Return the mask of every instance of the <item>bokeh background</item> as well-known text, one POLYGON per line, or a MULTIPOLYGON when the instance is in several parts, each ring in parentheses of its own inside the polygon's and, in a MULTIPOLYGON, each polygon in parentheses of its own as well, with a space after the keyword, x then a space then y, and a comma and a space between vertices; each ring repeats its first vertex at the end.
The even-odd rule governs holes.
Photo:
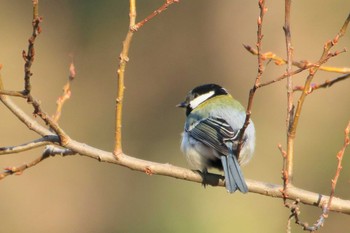
MULTIPOLYGON (((203 188, 198 184, 159 176, 150 176, 121 167, 80 156, 63 157, 57 156, 47 160, 19 176, 12 176, 0 181, 0 215, 2 232, 237 232, 285 232, 289 212, 280 200, 251 193, 244 195, 237 193, 230 195, 222 188, 211 187, 203 188)), ((164 13, 145 25, 133 38, 126 74, 126 87, 123 126, 123 146, 127 154, 144 159, 187 167, 179 147, 185 113, 175 107, 191 88, 199 84, 213 82, 223 85, 245 106, 257 72, 257 58, 245 51, 242 44, 256 45, 256 22, 259 11, 257 1, 229 1, 192 0, 173 5, 164 13)), ((60 125, 74 139, 108 151, 113 151, 114 107, 117 84, 116 72, 121 45, 128 28, 128 1, 72 1, 68 0, 52 1, 40 1, 40 14, 43 18, 42 31, 36 42, 36 56, 32 71, 33 94, 42 101, 42 106, 49 114, 55 111, 55 102, 67 80, 69 63, 73 54, 77 73, 72 89, 72 97, 64 107, 60 125)), ((328 195, 331 181, 336 169, 336 154, 342 146, 345 128, 350 116, 349 80, 315 92, 307 98, 302 114, 296 140, 295 183, 298 187, 328 195)), ((280 143, 285 146, 286 90, 284 81, 259 90, 256 95, 252 116, 257 129, 257 141, 255 157, 243 170, 246 178, 281 184, 282 157, 276 146, 280 143)), ((349 13, 350 4, 348 0, 315 0, 303 1, 293 1, 292 14, 292 38, 295 60, 317 61, 324 43, 335 36, 349 13)), ((20 51, 27 48, 27 40, 31 33, 31 1, 1 0, 0 15, 0 62, 3 66, 2 75, 7 89, 21 90, 23 86, 23 62, 20 51)), ((267 1, 268 11, 265 18, 263 49, 285 57, 285 45, 283 29, 284 15, 283 1, 267 1)), ((39 137, 17 120, 4 106, 0 104, 0 146, 16 145, 39 137)), ((349 233, 349 215, 332 213, 320 232, 349 233)), ((337 196, 348 200, 350 194, 350 154, 347 150, 336 192, 337 196)), ((39 156, 42 150, 38 149, 24 153, 1 156, 0 167, 20 165, 39 156)), ((138 20, 142 19, 162 4, 162 0, 137 1, 138 20)), ((320 209, 303 205, 301 217, 312 224, 320 216, 320 209)), ((262 79, 271 80, 282 74, 286 68, 269 63, 262 79)), ((329 65, 350 67, 350 55, 346 53, 330 60, 329 65)), ((314 82, 321 82, 339 75, 319 71, 314 82)), ((349 32, 340 42, 337 48, 349 47, 349 32)), ((32 108, 21 100, 15 101, 30 114, 32 108)), ((306 73, 295 77, 295 82, 301 85, 306 73)), ((292 225, 293 232, 302 232, 299 226, 292 225)))

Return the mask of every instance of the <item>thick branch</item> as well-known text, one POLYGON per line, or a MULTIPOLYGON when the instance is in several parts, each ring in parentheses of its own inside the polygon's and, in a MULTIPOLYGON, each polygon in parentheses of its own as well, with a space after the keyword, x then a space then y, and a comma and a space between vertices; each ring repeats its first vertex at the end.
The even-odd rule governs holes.
MULTIPOLYGON (((114 163, 137 171, 143 172, 149 175, 158 175, 167 176, 175 178, 199 183, 203 182, 201 175, 194 171, 179 167, 174 166, 170 164, 164 164, 143 160, 123 154, 120 155, 117 161, 112 153, 100 150, 78 142, 71 140, 66 147, 82 155, 97 159, 102 162, 114 163)), ((299 199, 304 204, 317 206, 321 208, 324 203, 327 203, 329 197, 324 195, 307 191, 296 187, 290 186, 288 189, 288 199, 293 200, 299 199)), ((249 191, 255 193, 278 198, 283 198, 284 196, 281 192, 283 188, 282 186, 263 182, 246 179, 249 191)), ((347 214, 350 214, 350 201, 337 198, 334 198, 330 210, 347 214)), ((223 176, 211 174, 208 178, 210 180, 210 184, 216 186, 224 186, 223 176)))
MULTIPOLYGON (((159 175, 166 176, 198 183, 202 183, 203 181, 201 175, 191 170, 167 164, 158 163, 144 160, 129 156, 123 153, 118 156, 117 160, 113 153, 98 149, 71 139, 65 146, 66 149, 70 149, 70 154, 77 153, 81 155, 96 159, 102 162, 106 162, 115 164, 126 167, 133 170, 143 172, 149 175, 159 175)), ((320 207, 328 201, 329 197, 321 194, 311 192, 291 186, 288 189, 288 199, 295 200, 299 199, 303 204, 312 205, 320 207)), ((31 125, 33 130, 38 133, 43 135, 52 133, 38 123, 25 113, 18 108, 8 97, 0 95, 0 100, 23 122, 27 125, 31 125)), ((247 180, 247 184, 250 192, 256 193, 268 196, 280 198, 286 197, 282 193, 283 187, 280 185, 273 184, 257 181, 247 180)), ((330 210, 347 214, 350 214, 350 201, 334 198, 330 210)), ((209 184, 216 186, 224 186, 223 176, 213 174, 209 174, 208 177, 209 184)))

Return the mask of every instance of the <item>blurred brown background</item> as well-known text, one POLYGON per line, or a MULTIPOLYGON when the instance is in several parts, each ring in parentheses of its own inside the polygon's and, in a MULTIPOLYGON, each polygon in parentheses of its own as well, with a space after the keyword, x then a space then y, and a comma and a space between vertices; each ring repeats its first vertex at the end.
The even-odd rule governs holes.
MULTIPOLYGON (((1 232, 227 232, 284 232, 289 213, 280 200, 251 193, 228 195, 223 188, 208 187, 204 189, 199 184, 158 176, 150 176, 81 156, 57 157, 49 159, 21 175, 5 178, 0 185, 1 232)), ((123 144, 125 153, 144 159, 188 167, 179 149, 180 137, 184 120, 184 112, 174 107, 194 85, 210 82, 221 84, 246 106, 248 94, 257 72, 256 58, 245 51, 242 44, 256 45, 257 1, 220 1, 194 0, 180 2, 147 24, 135 35, 130 52, 130 60, 126 73, 126 92, 123 125, 123 144)), ((60 124, 72 138, 108 151, 113 149, 114 107, 116 88, 116 72, 121 45, 128 27, 128 1, 61 1, 40 1, 40 14, 43 18, 42 33, 37 40, 35 62, 32 69, 33 94, 42 101, 43 109, 53 114, 56 101, 68 76, 69 54, 73 54, 77 73, 72 89, 72 97, 64 107, 60 124)), ((303 110, 296 141, 295 184, 302 188, 328 195, 336 166, 336 154, 342 146, 345 127, 350 117, 349 98, 350 81, 346 80, 327 89, 317 91, 308 97, 303 110)), ((246 178, 281 184, 282 159, 277 147, 278 143, 285 145, 285 118, 286 106, 285 81, 259 90, 254 101, 253 116, 257 131, 257 145, 254 160, 243 169, 246 178)), ((292 38, 296 60, 316 61, 320 56, 324 42, 334 37, 350 11, 349 0, 293 1, 292 14, 292 38)), ((21 90, 23 86, 23 62, 20 51, 27 48, 27 40, 31 33, 31 1, 2 0, 0 11, 0 62, 3 66, 2 75, 7 89, 21 90)), ((282 28, 284 21, 284 1, 267 1, 268 12, 265 17, 263 50, 285 56, 284 34, 282 28)), ((4 106, 0 104, 0 146, 16 145, 39 137, 22 125, 4 106)), ((343 168, 335 195, 347 200, 350 195, 350 154, 348 149, 343 162, 343 168)), ((321 232, 349 233, 349 215, 332 213, 321 232)), ((24 153, 1 156, 0 167, 19 165, 40 155, 41 149, 24 153)), ((162 4, 161 0, 137 2, 138 20, 142 19, 162 4)), ((276 67, 272 62, 266 69, 263 80, 271 80, 283 73, 286 67, 276 67)), ((302 218, 312 223, 319 217, 320 209, 302 206, 302 218)), ((350 54, 346 53, 332 59, 329 65, 350 67, 350 54)), ((314 82, 320 82, 338 75, 319 71, 314 82)), ((349 32, 340 42, 338 48, 349 47, 349 32)), ((33 110, 21 100, 16 100, 29 114, 33 110)), ((304 74, 295 78, 297 84, 305 78, 304 74)), ((303 231, 293 224, 293 233, 303 231)))

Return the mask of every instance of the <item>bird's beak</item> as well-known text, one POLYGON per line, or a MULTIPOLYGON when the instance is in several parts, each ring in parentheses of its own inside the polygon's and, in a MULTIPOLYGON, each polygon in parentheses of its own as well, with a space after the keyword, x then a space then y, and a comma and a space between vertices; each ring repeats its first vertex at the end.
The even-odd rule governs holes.
POLYGON ((183 102, 182 102, 176 105, 176 107, 185 108, 188 106, 187 102, 185 101, 183 102))

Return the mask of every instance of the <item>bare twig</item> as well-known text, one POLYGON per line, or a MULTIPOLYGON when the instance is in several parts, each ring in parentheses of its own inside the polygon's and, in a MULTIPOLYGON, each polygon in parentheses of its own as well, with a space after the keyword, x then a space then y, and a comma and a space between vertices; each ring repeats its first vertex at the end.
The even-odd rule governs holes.
POLYGON ((284 188, 283 193, 287 195, 286 190, 288 185, 291 184, 293 177, 293 168, 294 146, 294 135, 290 133, 291 124, 293 120, 293 111, 294 107, 293 102, 293 89, 292 72, 293 50, 291 38, 290 13, 291 15, 291 0, 285 0, 285 23, 283 28, 285 33, 285 37, 287 57, 287 66, 286 70, 287 80, 287 115, 286 119, 287 129, 287 145, 286 156, 284 159, 283 172, 284 188))
POLYGON ((330 195, 327 202, 324 202, 324 204, 322 204, 322 212, 316 223, 310 226, 307 222, 303 222, 299 217, 300 213, 299 204, 300 200, 298 199, 294 202, 290 204, 286 204, 287 207, 291 209, 291 214, 288 223, 289 223, 291 218, 294 217, 295 219, 295 223, 301 226, 302 226, 303 230, 313 232, 318 230, 323 226, 325 221, 328 216, 330 208, 331 208, 332 202, 334 198, 335 190, 342 166, 342 161, 345 151, 345 149, 349 146, 350 142, 349 134, 350 132, 350 121, 349 121, 347 126, 345 129, 345 135, 344 142, 343 146, 337 155, 338 164, 337 165, 336 173, 331 183, 331 190, 330 195))
POLYGON ((9 167, 5 168, 3 173, 0 173, 0 180, 6 178, 7 176, 15 174, 16 175, 20 175, 26 170, 38 164, 44 160, 51 156, 60 155, 64 156, 68 155, 72 155, 77 154, 71 150, 63 148, 59 148, 52 146, 47 146, 42 155, 30 162, 19 166, 13 167, 9 167))
POLYGON ((35 55, 34 44, 36 38, 41 31, 41 27, 39 25, 42 20, 42 18, 38 16, 38 0, 33 0, 33 23, 32 21, 33 30, 31 38, 28 41, 29 43, 27 52, 23 51, 22 55, 25 61, 24 69, 25 73, 24 81, 25 83, 25 87, 22 93, 26 96, 27 102, 31 104, 34 109, 34 113, 33 111, 34 116, 38 116, 57 134, 60 138, 60 144, 65 145, 70 139, 69 137, 50 116, 43 111, 38 100, 35 99, 31 94, 31 88, 30 77, 32 76, 31 67, 33 63, 35 55))
MULTIPOLYGON (((320 84, 311 84, 310 86, 309 93, 313 92, 313 91, 318 89, 331 87, 334 84, 344 80, 350 78, 350 74, 346 74, 339 77, 335 78, 331 80, 327 80, 324 82, 320 84)), ((305 87, 303 86, 295 86, 293 90, 294 91, 304 91, 305 87)))
POLYGON ((135 25, 136 19, 136 0, 129 0, 129 29, 127 33, 126 37, 123 42, 123 46, 122 51, 119 57, 120 63, 119 61, 119 66, 117 71, 118 79, 118 85, 116 102, 115 113, 116 111, 115 118, 115 144, 113 152, 118 160, 118 155, 122 153, 122 114, 124 93, 125 87, 124 83, 126 66, 129 59, 128 55, 131 43, 134 33, 139 29, 144 26, 144 24, 167 9, 171 4, 179 2, 179 0, 168 0, 159 8, 143 20, 136 24, 135 25))
POLYGON ((3 84, 0 84, 0 94, 2 95, 6 95, 16 97, 27 98, 26 95, 24 95, 21 91, 17 91, 5 90, 1 89, 1 85, 3 84))
POLYGON ((264 71, 264 67, 263 62, 264 60, 261 53, 262 49, 262 41, 263 37, 262 30, 264 16, 267 11, 267 9, 265 6, 265 0, 259 0, 258 3, 260 11, 260 13, 257 22, 257 42, 256 44, 258 56, 257 63, 258 61, 258 70, 254 85, 252 89, 251 89, 249 93, 248 104, 246 112, 246 117, 243 125, 239 132, 238 141, 237 151, 237 155, 238 157, 240 153, 243 145, 243 140, 245 131, 247 128, 250 122, 251 114, 253 103, 255 93, 259 86, 261 81, 262 76, 264 71))
MULTIPOLYGON (((20 97, 25 97, 29 103, 31 103, 34 109, 34 114, 35 116, 39 116, 43 119, 46 124, 50 126, 50 128, 54 130, 60 138, 60 142, 63 146, 69 139, 69 138, 61 128, 41 109, 40 104, 37 100, 36 101, 30 93, 30 89, 29 87, 29 92, 25 91, 22 91, 26 93, 25 94, 21 93, 21 95, 26 95, 20 97)), ((7 97, 5 93, 0 92, 0 100, 20 119, 21 119, 19 116, 26 114, 19 108, 7 97)), ((26 121, 22 123, 25 123, 29 129, 32 129, 36 127, 34 126, 40 125, 36 122, 32 122, 26 121)), ((53 134, 51 133, 46 131, 40 130, 39 134, 43 136, 53 134)), ((4 88, 1 76, 0 77, 0 90, 3 90, 4 88)), ((25 85, 25 86, 30 87, 30 82, 26 84, 25 85)), ((33 61, 33 58, 29 59, 33 61)), ((36 11, 34 10, 34 14, 36 11)), ((38 8, 33 7, 36 9, 38 8)))
MULTIPOLYGON (((283 195, 284 204, 287 205, 289 205, 286 202, 288 196, 287 189, 287 184, 289 184, 290 183, 288 179, 289 177, 287 172, 284 168, 284 165, 287 158, 287 153, 283 148, 281 144, 279 144, 278 147, 279 151, 280 150, 283 160, 282 178, 284 182, 283 183, 283 190, 281 190, 281 192, 283 195)), ((290 224, 290 221, 288 221, 288 224, 290 224)))
POLYGON ((151 13, 151 14, 141 21, 136 24, 132 27, 132 30, 136 31, 143 27, 145 23, 146 23, 152 19, 156 16, 160 14, 164 11, 171 5, 175 3, 177 3, 181 0, 166 0, 166 2, 156 10, 151 13))
POLYGON ((69 72, 69 77, 67 82, 64 86, 62 95, 58 98, 56 102, 57 104, 57 108, 55 113, 52 117, 54 122, 56 122, 57 123, 61 115, 63 104, 69 99, 71 95, 71 91, 70 86, 76 75, 75 67, 73 61, 72 61, 70 65, 69 72))
POLYGON ((39 101, 38 101, 32 97, 33 96, 29 94, 28 97, 28 99, 31 103, 34 109, 33 115, 35 116, 39 116, 50 128, 51 129, 59 136, 60 140, 60 144, 64 146, 70 139, 70 138, 58 124, 58 123, 53 120, 47 113, 43 111, 40 105, 39 101))
POLYGON ((33 18, 32 25, 33 29, 32 34, 28 41, 29 42, 27 52, 23 50, 22 55, 23 58, 25 62, 24 71, 25 75, 24 76, 24 89, 22 93, 25 95, 29 95, 31 91, 31 84, 30 79, 32 75, 31 68, 35 55, 35 51, 34 44, 37 37, 41 32, 40 22, 41 23, 42 22, 42 18, 38 16, 38 0, 33 0, 33 18))
MULTIPOLYGON (((296 131, 303 104, 307 95, 310 93, 311 83, 316 73, 319 69, 321 65, 328 61, 332 57, 336 56, 343 51, 338 51, 331 53, 330 49, 338 42, 339 38, 343 36, 350 20, 350 13, 349 15, 340 31, 333 40, 326 43, 324 47, 323 52, 319 60, 315 64, 315 65, 309 68, 309 74, 306 79, 302 94, 300 95, 295 112, 294 110, 293 97, 294 88, 291 75, 287 75, 287 107, 287 152, 285 160, 284 158, 283 174, 284 186, 282 194, 284 195, 284 203, 286 207, 290 208, 292 212, 291 217, 295 217, 296 223, 302 226, 304 230, 313 231, 317 230, 322 226, 327 215, 327 209, 322 205, 323 212, 317 222, 311 227, 306 223, 302 222, 299 218, 299 211, 298 203, 291 204, 286 202, 289 194, 289 188, 293 186, 291 184, 293 177, 293 168, 294 146, 296 131)), ((287 53, 287 74, 291 74, 293 62, 292 55, 293 50, 291 44, 290 21, 290 14, 291 0, 285 0, 285 24, 284 28, 286 41, 287 53)), ((290 218, 287 223, 290 224, 290 218)), ((331 201, 330 197, 329 201, 331 201)))
MULTIPOLYGON (((277 65, 286 65, 287 61, 281 57, 271 52, 267 52, 262 54, 262 58, 265 60, 272 60, 277 65)), ((318 70, 327 71, 325 72, 341 73, 346 74, 350 73, 350 68, 346 67, 336 67, 321 65, 318 70)), ((314 64, 308 61, 304 60, 302 61, 292 61, 292 65, 299 68, 304 70, 308 68, 314 64)), ((252 47, 248 45, 243 45, 245 49, 249 52, 254 55, 258 55, 258 51, 252 47)))
POLYGON ((129 25, 129 29, 127 33, 126 37, 123 43, 122 51, 119 57, 120 60, 119 65, 117 72, 118 76, 118 85, 115 112, 116 112, 115 119, 115 140, 114 153, 117 159, 117 155, 121 154, 122 152, 122 113, 124 93, 125 86, 124 81, 126 65, 129 60, 128 55, 130 46, 134 33, 134 31, 130 28, 133 28, 135 24, 136 18, 136 0, 130 0, 130 9, 129 18, 130 20, 129 25))
MULTIPOLYGON (((291 73, 285 73, 281 75, 275 79, 268 81, 264 83, 262 83, 257 87, 259 88, 269 85, 273 83, 278 82, 285 79, 289 76, 293 76, 300 73, 306 69, 307 68, 300 68, 294 71, 289 72, 291 73)), ((312 66, 311 64, 309 68, 313 67, 312 66)))
MULTIPOLYGON (((280 76, 272 80, 268 81, 264 83, 260 83, 256 88, 260 88, 271 84, 282 80, 288 77, 289 76, 293 76, 306 70, 310 69, 310 68, 318 66, 318 64, 306 61, 300 61, 298 62, 294 61, 292 62, 293 66, 295 66, 299 68, 299 69, 292 71, 288 74, 287 72, 280 76)), ((320 71, 321 70, 331 72, 339 73, 343 73, 346 75, 341 76, 335 80, 330 81, 326 81, 325 83, 318 85, 312 85, 312 89, 315 90, 315 89, 329 87, 335 83, 349 77, 350 69, 350 68, 345 67, 341 68, 337 67, 331 67, 322 65, 318 67, 320 71)), ((270 52, 268 52, 261 55, 264 60, 274 60, 276 64, 280 65, 288 63, 287 62, 287 61, 270 52)), ((248 51, 255 55, 256 55, 258 54, 257 50, 248 45, 244 45, 244 46, 247 50, 248 51)), ((304 86, 295 86, 292 91, 299 91, 303 90, 304 86)))
POLYGON ((50 135, 48 135, 30 142, 25 143, 20 145, 15 146, 1 147, 0 148, 0 155, 8 154, 17 153, 33 149, 39 147, 55 143, 59 143, 59 138, 56 136, 50 135))
MULTIPOLYGON (((325 219, 323 214, 320 217, 316 222, 316 223, 311 226, 310 225, 308 222, 305 222, 300 219, 300 208, 299 206, 300 200, 298 199, 292 203, 287 203, 286 206, 291 209, 291 214, 289 217, 288 221, 288 225, 289 225, 292 218, 296 219, 295 220, 295 223, 301 226, 303 230, 313 232, 318 230, 323 226, 325 219)), ((323 204, 322 209, 322 213, 326 213, 325 212, 325 207, 323 204)))
POLYGON ((7 177, 7 176, 15 174, 16 175, 21 175, 25 170, 34 166, 41 162, 47 158, 49 157, 47 156, 45 156, 44 154, 30 162, 19 166, 13 167, 7 167, 3 170, 6 170, 2 173, 0 173, 0 180, 1 180, 7 177))
POLYGON ((331 184, 331 188, 330 197, 326 207, 326 213, 322 214, 326 217, 327 217, 328 211, 330 208, 331 207, 333 198, 334 198, 335 190, 340 173, 342 169, 342 160, 346 149, 350 144, 350 140, 349 136, 350 132, 350 121, 349 121, 347 126, 344 131, 345 134, 343 147, 341 149, 337 154, 337 158, 338 162, 336 172, 334 177, 332 180, 331 184))
POLYGON ((324 46, 323 52, 319 60, 316 64, 317 64, 317 66, 310 68, 308 77, 307 78, 305 82, 303 91, 300 97, 299 98, 295 114, 293 121, 293 123, 290 128, 289 133, 292 138, 296 137, 295 136, 301 112, 305 99, 309 92, 313 78, 318 70, 320 65, 321 65, 327 61, 332 57, 340 53, 336 52, 337 53, 330 53, 330 49, 335 45, 337 44, 339 40, 345 33, 348 25, 350 21, 350 14, 349 14, 338 34, 334 37, 334 39, 327 42, 324 46))

